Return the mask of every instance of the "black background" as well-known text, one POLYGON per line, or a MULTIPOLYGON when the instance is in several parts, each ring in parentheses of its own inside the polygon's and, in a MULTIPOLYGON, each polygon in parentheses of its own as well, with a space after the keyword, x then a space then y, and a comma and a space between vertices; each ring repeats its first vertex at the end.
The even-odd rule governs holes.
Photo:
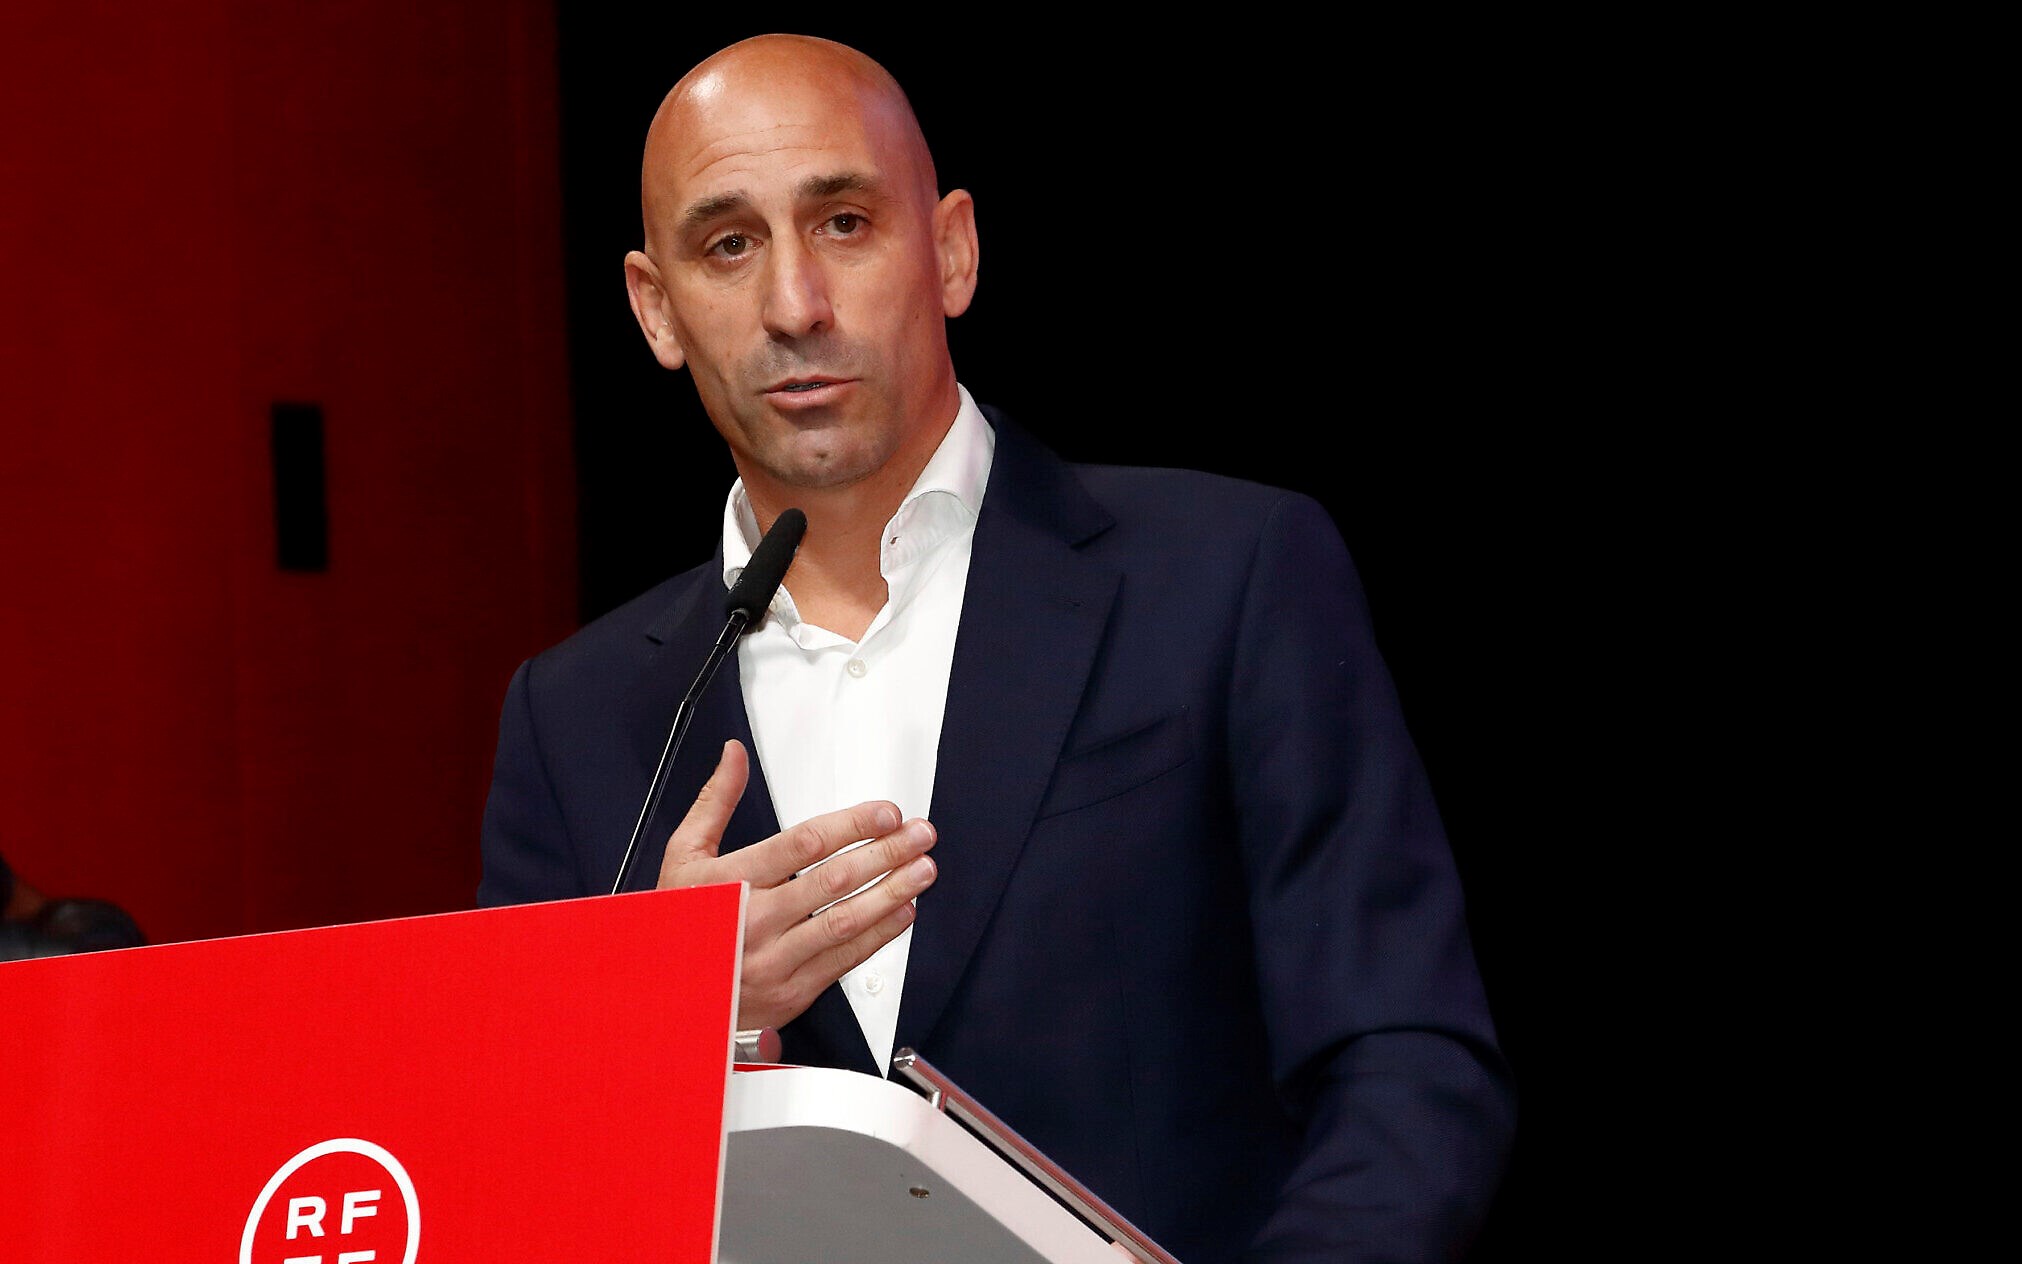
POLYGON ((1617 720, 1655 666, 1626 651, 1658 616, 1634 596, 1650 577, 1665 434, 1625 384, 1638 377, 1647 315, 1623 296, 1649 283, 1661 245, 1640 240, 1636 148, 1644 140, 1621 84, 1637 74, 1632 48, 1604 76, 1548 28, 1351 19, 1333 30, 1254 23, 1129 28, 1009 11, 947 24, 770 13, 762 25, 563 5, 560 47, 572 370, 581 473, 584 616, 593 616, 711 552, 732 470, 685 376, 655 366, 625 305, 621 257, 640 242, 637 162, 657 101, 688 66, 734 38, 780 28, 842 39, 881 60, 908 89, 948 187, 975 194, 983 257, 976 302, 950 329, 959 377, 978 399, 1004 407, 1068 459, 1203 468, 1302 490, 1328 505, 1361 570, 1380 640, 1439 799, 1467 891, 1477 953, 1520 1090, 1519 1148, 1473 1260, 1511 1259, 1524 1248, 1565 1252, 1597 1236, 1604 1190, 1623 1164, 1601 1150, 1622 1112, 1596 1100, 1609 1046, 1589 1032, 1633 1003, 1592 908, 1633 904, 1640 840, 1660 808, 1626 802, 1623 774, 1642 740, 1617 720))

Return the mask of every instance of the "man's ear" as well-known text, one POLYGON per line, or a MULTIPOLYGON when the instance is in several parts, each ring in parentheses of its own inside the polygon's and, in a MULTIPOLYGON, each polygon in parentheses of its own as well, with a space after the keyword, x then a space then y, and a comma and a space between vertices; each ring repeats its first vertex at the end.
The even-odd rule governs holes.
POLYGON ((945 196, 933 210, 933 224, 941 272, 944 316, 959 317, 969 306, 976 288, 979 263, 979 245, 972 195, 959 188, 945 196))
POLYGON ((666 369, 679 370, 685 362, 685 355, 676 337, 671 321, 671 309, 656 266, 644 252, 635 250, 627 254, 624 262, 629 300, 636 319, 657 361, 666 369))

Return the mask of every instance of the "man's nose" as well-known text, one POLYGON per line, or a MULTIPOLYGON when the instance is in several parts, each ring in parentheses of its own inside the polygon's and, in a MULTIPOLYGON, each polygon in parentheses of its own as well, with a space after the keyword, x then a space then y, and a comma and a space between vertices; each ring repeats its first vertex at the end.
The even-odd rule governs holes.
POLYGON ((827 329, 833 320, 825 269, 820 259, 803 243, 791 241, 775 245, 768 259, 768 272, 762 317, 766 329, 776 336, 798 338, 827 329))

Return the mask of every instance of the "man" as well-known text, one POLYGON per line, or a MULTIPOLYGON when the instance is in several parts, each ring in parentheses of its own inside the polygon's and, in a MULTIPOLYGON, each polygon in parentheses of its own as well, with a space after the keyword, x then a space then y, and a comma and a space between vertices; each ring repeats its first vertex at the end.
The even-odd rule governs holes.
POLYGON ((1487 1204, 1510 1140, 1512 1101, 1469 948, 1453 865, 1336 530, 1310 499, 1206 474, 1068 466, 957 385, 944 328, 972 299, 980 252, 971 197, 938 191, 931 157, 899 85, 861 53, 826 41, 771 35, 730 46, 683 77, 653 120, 642 175, 645 246, 625 260, 632 309, 659 363, 688 371, 739 472, 718 558, 651 591, 520 668, 508 692, 485 834, 484 904, 596 894, 610 886, 678 698, 720 627, 723 590, 782 511, 804 510, 808 532, 769 614, 701 702, 671 783, 703 789, 665 845, 658 883, 751 882, 739 1026, 779 1026, 789 1060, 881 1072, 895 1047, 913 1047, 1182 1259, 1434 1260, 1459 1253, 1487 1204))

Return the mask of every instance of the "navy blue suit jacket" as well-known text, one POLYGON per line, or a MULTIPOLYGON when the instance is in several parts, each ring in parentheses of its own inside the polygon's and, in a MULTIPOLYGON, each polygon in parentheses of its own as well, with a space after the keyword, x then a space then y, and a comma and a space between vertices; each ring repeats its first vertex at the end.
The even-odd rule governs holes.
MULTIPOLYGON (((998 435, 954 656, 932 805, 939 879, 919 902, 897 1035, 1183 1260, 1444 1260, 1457 1255, 1485 1210, 1508 1150, 1514 1105, 1470 949, 1453 862, 1337 529, 1315 501, 1288 492, 1196 472, 1068 465, 987 408, 998 435)), ((723 623, 720 558, 657 587, 521 667, 509 688, 484 833, 484 905, 607 892, 677 704, 723 623)), ((666 837, 732 736, 754 750, 732 658, 701 703, 631 886, 652 885, 666 837)), ((787 1060, 878 1072, 846 1001, 834 986, 783 1032, 787 1060)), ((779 830, 757 762, 723 844, 730 851, 779 830)))

